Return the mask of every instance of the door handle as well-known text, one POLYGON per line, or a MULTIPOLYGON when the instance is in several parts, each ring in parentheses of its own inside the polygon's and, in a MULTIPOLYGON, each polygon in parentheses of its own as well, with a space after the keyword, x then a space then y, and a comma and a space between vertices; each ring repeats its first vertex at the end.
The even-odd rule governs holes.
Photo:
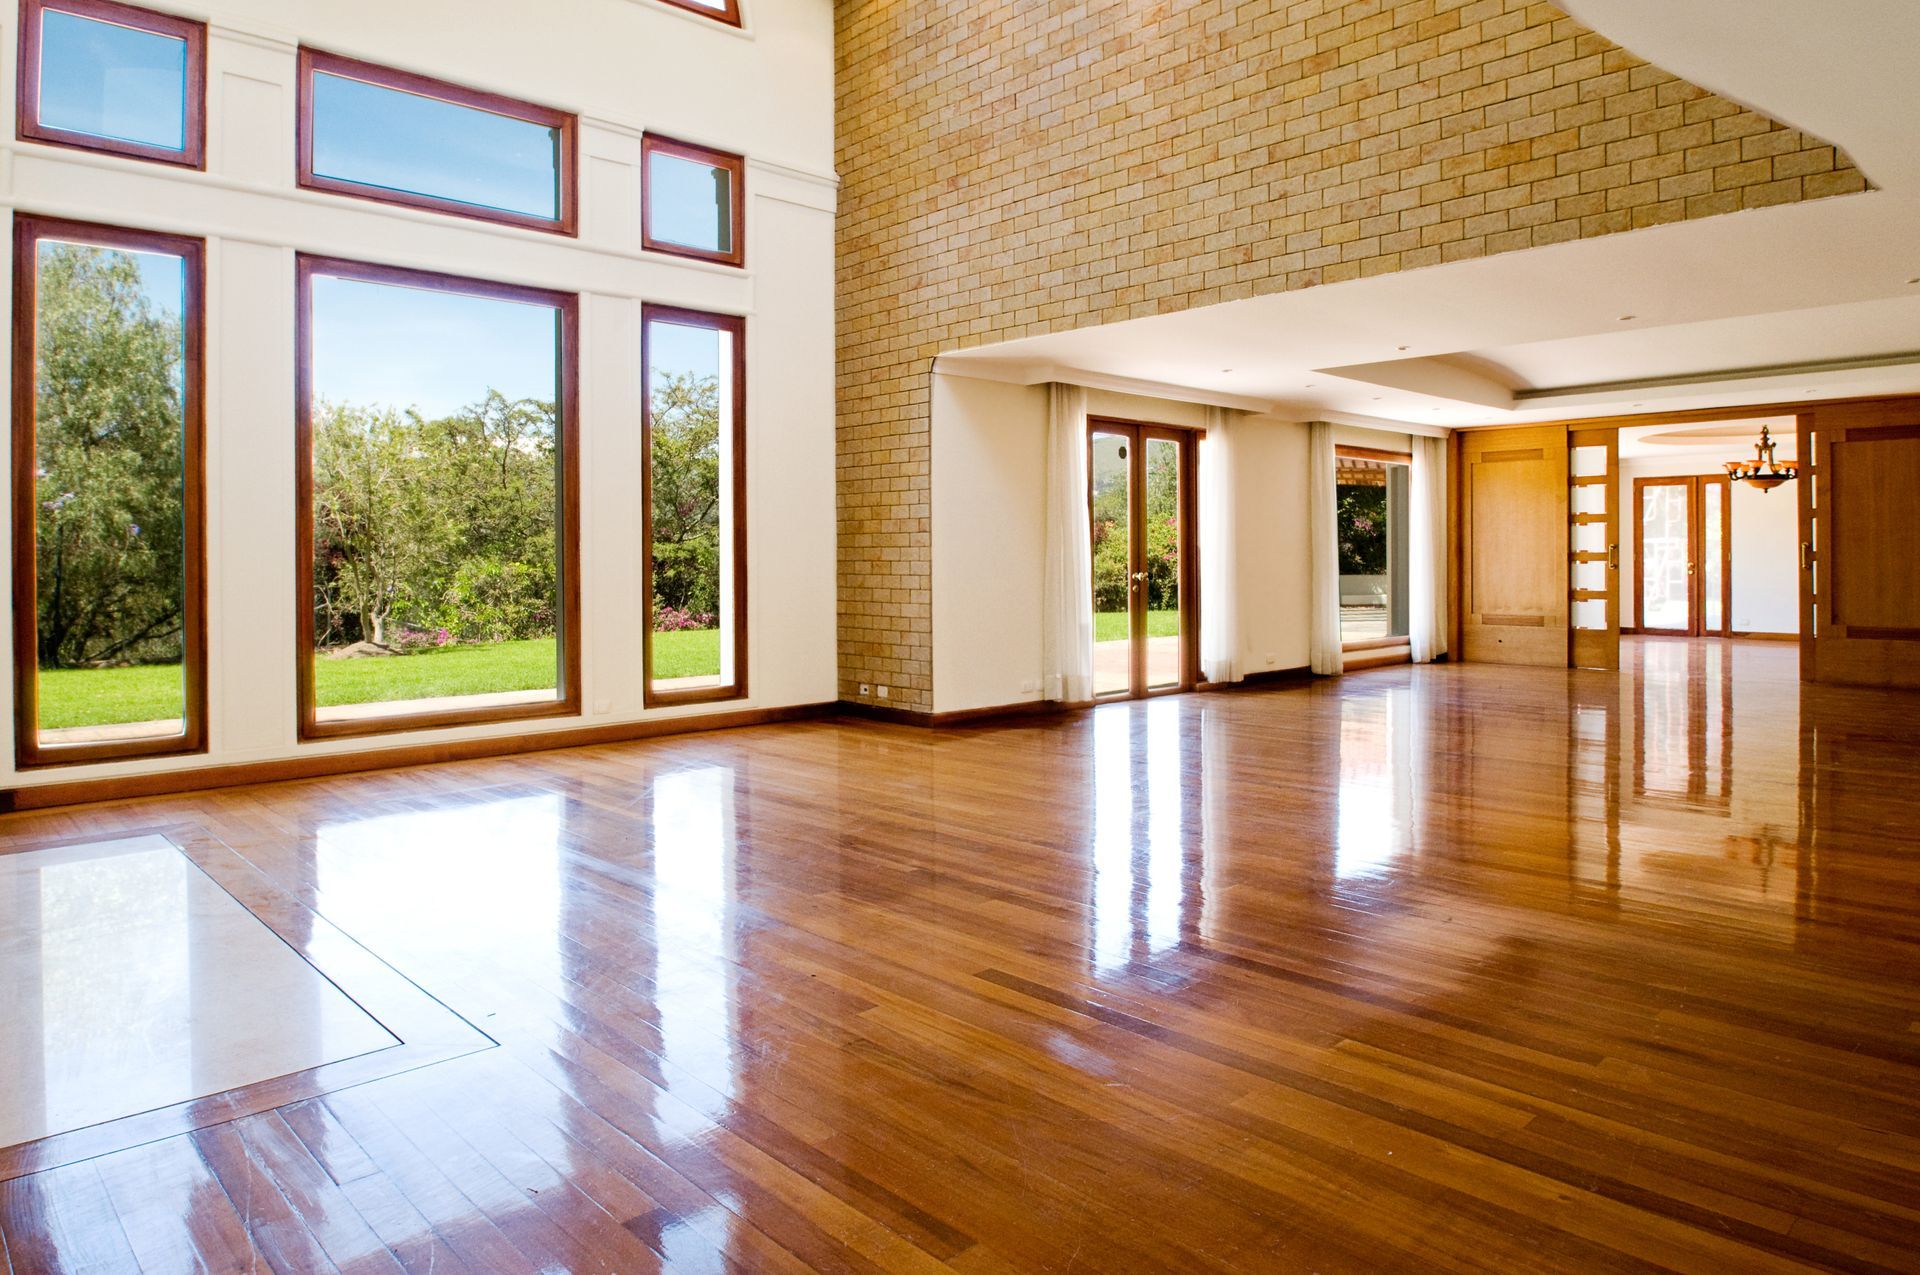
POLYGON ((1687 565, 1687 574, 1693 575, 1695 571, 1695 566, 1691 561, 1687 565))
POLYGON ((1800 543, 1800 567, 1803 572, 1811 569, 1812 555, 1812 547, 1810 542, 1804 541, 1800 543))
POLYGON ((1147 580, 1149 572, 1143 571, 1138 571, 1131 574, 1131 579, 1136 582, 1141 582, 1147 580))
POLYGON ((1617 543, 1608 545, 1608 566, 1610 570, 1618 570, 1619 564, 1618 557, 1619 545, 1617 543))

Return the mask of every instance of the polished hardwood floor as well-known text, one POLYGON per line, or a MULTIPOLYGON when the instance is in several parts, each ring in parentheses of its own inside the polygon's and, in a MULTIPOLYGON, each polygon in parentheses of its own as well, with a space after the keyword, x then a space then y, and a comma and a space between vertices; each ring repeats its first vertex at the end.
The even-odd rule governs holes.
POLYGON ((1791 644, 1630 641, 1622 674, 1464 666, 1386 669, 1293 689, 1188 695, 1016 725, 932 731, 865 723, 809 723, 11 817, 0 822, 0 851, 156 829, 216 846, 357 944, 498 1044, 0 1183, 0 1271, 983 1271, 1920 1270, 1920 695, 1800 686, 1791 644))

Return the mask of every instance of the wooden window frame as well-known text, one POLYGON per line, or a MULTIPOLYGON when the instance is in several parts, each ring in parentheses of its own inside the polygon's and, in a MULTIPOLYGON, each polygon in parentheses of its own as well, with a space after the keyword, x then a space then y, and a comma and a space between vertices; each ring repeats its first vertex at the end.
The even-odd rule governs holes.
POLYGON ((93 151, 200 170, 205 168, 207 61, 207 28, 204 22, 107 0, 21 0, 16 111, 18 139, 93 151), (186 45, 183 132, 183 148, 179 150, 50 126, 40 121, 40 104, 43 15, 49 9, 87 19, 183 40, 186 45))
POLYGON ((1206 438, 1205 428, 1091 414, 1086 418, 1087 499, 1090 536, 1093 501, 1094 437, 1097 432, 1133 439, 1137 454, 1129 459, 1129 565, 1131 570, 1145 555, 1145 517, 1136 515, 1135 499, 1144 500, 1146 444, 1151 441, 1173 442, 1179 448, 1177 468, 1181 503, 1179 557, 1180 618, 1182 642, 1179 682, 1171 686, 1150 687, 1143 627, 1137 635, 1131 627, 1132 601, 1129 595, 1130 666, 1127 689, 1094 694, 1089 702, 1102 704, 1191 692, 1204 681, 1201 665, 1201 607, 1199 557, 1199 446, 1206 438), (1135 477, 1142 479, 1142 489, 1135 489, 1135 477))
POLYGON ((1635 477, 1633 487, 1634 569, 1635 634, 1653 636, 1730 638, 1734 631, 1732 613, 1732 504, 1733 484, 1726 473, 1697 475, 1663 475, 1635 477), (1689 561, 1699 567, 1705 550, 1705 488, 1709 483, 1722 487, 1720 519, 1720 597, 1722 626, 1716 630, 1705 627, 1705 587, 1692 571, 1689 575, 1689 628, 1685 630, 1651 629, 1645 626, 1644 564, 1645 558, 1644 492, 1648 487, 1679 486, 1686 489, 1689 561))
POLYGON ((741 699, 748 697, 748 635, 747 434, 746 321, 744 317, 645 302, 642 307, 641 372, 642 424, 641 478, 642 508, 642 598, 646 616, 643 626, 643 707, 650 708, 741 699), (656 691, 653 674, 653 602, 651 354, 651 328, 655 321, 731 333, 733 337, 732 365, 734 418, 726 433, 731 451, 732 536, 726 549, 732 556, 732 584, 725 621, 732 630, 734 656, 731 682, 717 687, 656 691))
POLYGON ((641 227, 643 248, 649 251, 743 268, 745 264, 745 216, 746 194, 745 159, 743 155, 649 133, 643 135, 641 167, 642 183, 641 227), (716 252, 654 238, 651 229, 652 194, 651 161, 655 152, 728 170, 731 180, 729 216, 731 250, 716 252))
POLYGON ((580 626, 579 294, 366 262, 302 253, 296 256, 296 572, 295 649, 298 679, 299 738, 301 742, 429 729, 580 715, 582 702, 580 626), (314 275, 552 307, 559 312, 557 405, 560 451, 558 548, 561 592, 557 640, 559 688, 554 700, 520 705, 469 707, 396 714, 377 718, 318 721, 314 678, 313 569, 312 282, 314 275))
POLYGON ((502 95, 468 88, 450 82, 303 46, 298 49, 296 178, 301 188, 572 237, 578 234, 578 126, 575 114, 502 95), (443 197, 406 191, 316 174, 313 168, 314 126, 314 77, 321 72, 550 128, 560 132, 557 149, 558 217, 549 218, 477 205, 443 197))
MULTIPOLYGON (((1411 662, 1410 636, 1388 636, 1383 638, 1342 641, 1342 653, 1369 657, 1347 667, 1355 670, 1380 664, 1411 662), (1374 652, 1398 652, 1403 650, 1407 653, 1404 660, 1385 656, 1367 656, 1374 652)), ((1335 445, 1335 459, 1358 460, 1411 467, 1413 459, 1412 453, 1350 445, 1335 445)))
POLYGON ((207 673, 204 398, 205 382, 204 239, 87 222, 25 215, 14 218, 13 555, 15 754, 18 769, 202 753, 207 750, 207 673), (178 736, 43 746, 39 741, 37 636, 37 465, 38 245, 48 239, 180 257, 184 278, 183 441, 184 599, 182 621, 183 730, 178 736))
POLYGON ((743 24, 740 4, 739 0, 725 0, 724 10, 718 10, 696 3, 691 0, 661 0, 666 4, 680 10, 688 11, 735 28, 741 28, 743 24))

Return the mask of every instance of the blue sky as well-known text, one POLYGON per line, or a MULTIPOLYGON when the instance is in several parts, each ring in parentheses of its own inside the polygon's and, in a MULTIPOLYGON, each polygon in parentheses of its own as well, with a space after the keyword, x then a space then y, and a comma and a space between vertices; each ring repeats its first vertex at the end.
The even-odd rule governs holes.
POLYGON ((313 383, 315 396, 330 402, 417 408, 428 417, 444 416, 483 399, 490 388, 506 396, 551 401, 556 397, 557 315, 550 307, 316 275, 313 281, 313 383))
POLYGON ((44 11, 40 110, 42 122, 60 128, 179 149, 184 145, 185 85, 185 43, 180 39, 50 10, 44 11))
POLYGON ((544 217, 558 216, 556 143, 554 130, 545 126, 334 75, 317 74, 314 81, 314 170, 329 177, 544 217))

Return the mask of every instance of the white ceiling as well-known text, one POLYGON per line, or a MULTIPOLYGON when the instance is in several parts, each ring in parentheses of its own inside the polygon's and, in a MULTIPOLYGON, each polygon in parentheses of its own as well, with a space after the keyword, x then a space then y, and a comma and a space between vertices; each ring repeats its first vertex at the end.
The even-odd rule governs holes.
POLYGON ((1920 49, 1920 6, 1909 0, 1561 0, 1561 7, 1580 22, 1666 71, 1842 147, 1878 187, 1920 197, 1920 149, 1914 146, 1915 122, 1920 119, 1920 77, 1915 76, 1915 55, 1920 49))
POLYGON ((1310 418, 1458 427, 1885 393, 1920 393, 1920 199, 1876 192, 1706 219, 942 354, 939 371, 1023 383, 1072 380, 1310 418))

